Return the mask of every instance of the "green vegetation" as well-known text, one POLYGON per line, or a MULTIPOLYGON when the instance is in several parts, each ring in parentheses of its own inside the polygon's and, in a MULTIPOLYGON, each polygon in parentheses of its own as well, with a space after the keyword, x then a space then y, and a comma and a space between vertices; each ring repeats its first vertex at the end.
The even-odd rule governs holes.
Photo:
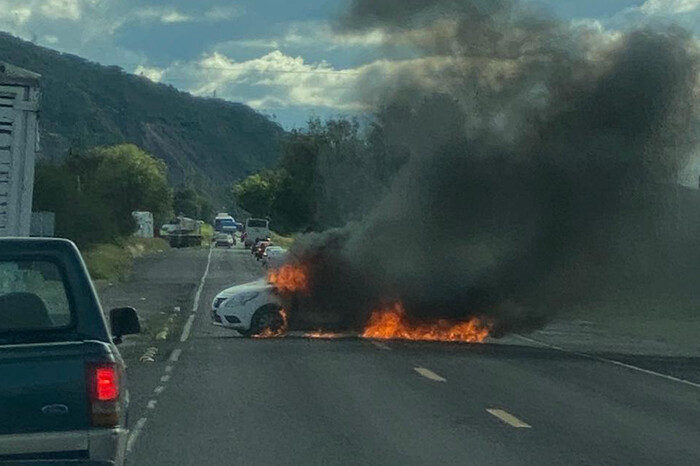
POLYGON ((93 280, 120 280, 126 277, 130 272, 134 259, 143 255, 161 252, 170 248, 167 242, 160 238, 130 238, 117 244, 98 244, 91 247, 84 252, 84 258, 93 280))
POLYGON ((375 124, 362 134, 356 120, 334 119, 322 122, 318 119, 311 119, 306 130, 290 132, 284 140, 282 155, 277 167, 260 171, 240 181, 233 186, 233 195, 240 206, 256 217, 271 217, 273 229, 285 234, 297 231, 319 230, 344 224, 361 216, 372 207, 388 185, 389 181, 405 160, 390 157, 383 145, 382 126, 375 124))
POLYGON ((115 244, 101 244, 93 246, 91 249, 84 251, 84 258, 93 280, 119 280, 125 278, 131 269, 133 258, 128 251, 115 244))
POLYGON ((289 236, 283 236, 273 231, 270 238, 275 245, 281 246, 287 249, 291 248, 296 238, 289 236))
POLYGON ((201 219, 207 221, 211 221, 215 215, 213 207, 207 196, 203 195, 191 186, 182 186, 174 192, 173 205, 174 212, 177 216, 181 214, 187 217, 195 219, 201 219))
POLYGON ((203 243, 204 244, 209 244, 211 241, 214 235, 214 228, 211 224, 204 223, 201 228, 201 232, 203 243))
POLYGON ((167 163, 169 180, 174 186, 187 184, 219 201, 228 200, 228 188, 234 180, 274 164, 280 153, 279 139, 283 132, 279 126, 247 106, 217 99, 199 98, 166 85, 154 83, 143 77, 130 74, 117 67, 99 65, 70 54, 63 54, 19 39, 5 33, 0 33, 0 55, 5 61, 41 74, 42 96, 41 140, 44 157, 50 160, 60 160, 67 152, 82 152, 94 146, 134 143, 167 163))
POLYGON ((172 215, 172 194, 167 182, 165 164, 133 145, 120 145, 93 149, 83 152, 72 152, 60 163, 38 163, 36 170, 34 201, 35 210, 56 212, 56 235, 71 239, 83 248, 100 243, 115 243, 121 239, 131 236, 135 229, 135 223, 130 212, 137 210, 146 210, 154 213, 156 224, 172 215))

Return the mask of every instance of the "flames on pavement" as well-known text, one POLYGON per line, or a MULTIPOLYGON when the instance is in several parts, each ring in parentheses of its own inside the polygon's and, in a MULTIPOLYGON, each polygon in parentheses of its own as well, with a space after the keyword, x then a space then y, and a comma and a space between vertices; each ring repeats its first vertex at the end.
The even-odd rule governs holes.
POLYGON ((391 307, 374 311, 365 327, 361 336, 365 338, 378 339, 396 339, 434 341, 465 342, 475 343, 484 341, 489 336, 489 325, 476 318, 465 321, 457 322, 441 319, 428 323, 412 323, 407 319, 405 309, 401 303, 396 303, 391 307))
POLYGON ((311 332, 304 333, 304 338, 321 339, 331 339, 340 338, 344 336, 343 334, 334 332, 324 331, 319 329, 319 330, 311 332))
POLYGON ((268 281, 277 288, 278 291, 286 293, 307 293, 309 288, 308 271, 305 266, 289 264, 285 264, 281 268, 268 271, 268 281))

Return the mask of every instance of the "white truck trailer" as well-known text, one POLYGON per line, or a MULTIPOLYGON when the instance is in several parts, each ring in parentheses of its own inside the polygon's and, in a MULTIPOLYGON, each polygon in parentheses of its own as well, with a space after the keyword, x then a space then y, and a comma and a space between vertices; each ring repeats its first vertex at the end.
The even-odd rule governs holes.
POLYGON ((39 143, 38 119, 39 103, 39 81, 40 75, 0 61, 0 237, 9 236, 29 236, 32 210, 32 202, 35 158, 39 143))

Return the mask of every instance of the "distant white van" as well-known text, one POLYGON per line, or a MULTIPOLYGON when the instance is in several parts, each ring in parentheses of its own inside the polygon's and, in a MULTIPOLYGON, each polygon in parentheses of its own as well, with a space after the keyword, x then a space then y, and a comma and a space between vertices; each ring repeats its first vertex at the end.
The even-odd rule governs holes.
POLYGON ((257 239, 264 239, 270 237, 269 221, 266 219, 250 218, 246 220, 245 229, 245 247, 249 247, 253 245, 257 239))

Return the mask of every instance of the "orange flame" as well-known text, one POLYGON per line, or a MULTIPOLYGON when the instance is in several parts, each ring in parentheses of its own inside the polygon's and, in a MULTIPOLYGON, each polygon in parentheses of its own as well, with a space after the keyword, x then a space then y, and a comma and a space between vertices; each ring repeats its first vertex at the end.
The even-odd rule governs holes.
POLYGON ((319 329, 319 330, 312 332, 308 332, 304 334, 304 338, 326 339, 330 339, 339 338, 343 336, 342 334, 331 332, 327 332, 319 329))
POLYGON ((308 292, 309 287, 308 278, 308 273, 307 268, 299 265, 285 264, 281 268, 268 271, 268 281, 277 288, 281 292, 293 293, 298 292, 304 293, 308 292))
POLYGON ((396 303, 392 307, 374 311, 365 327, 362 337, 376 339, 394 339, 440 341, 482 342, 489 336, 489 326, 477 318, 461 322, 456 322, 444 319, 440 319, 432 323, 412 324, 406 318, 405 309, 401 303, 396 303))

